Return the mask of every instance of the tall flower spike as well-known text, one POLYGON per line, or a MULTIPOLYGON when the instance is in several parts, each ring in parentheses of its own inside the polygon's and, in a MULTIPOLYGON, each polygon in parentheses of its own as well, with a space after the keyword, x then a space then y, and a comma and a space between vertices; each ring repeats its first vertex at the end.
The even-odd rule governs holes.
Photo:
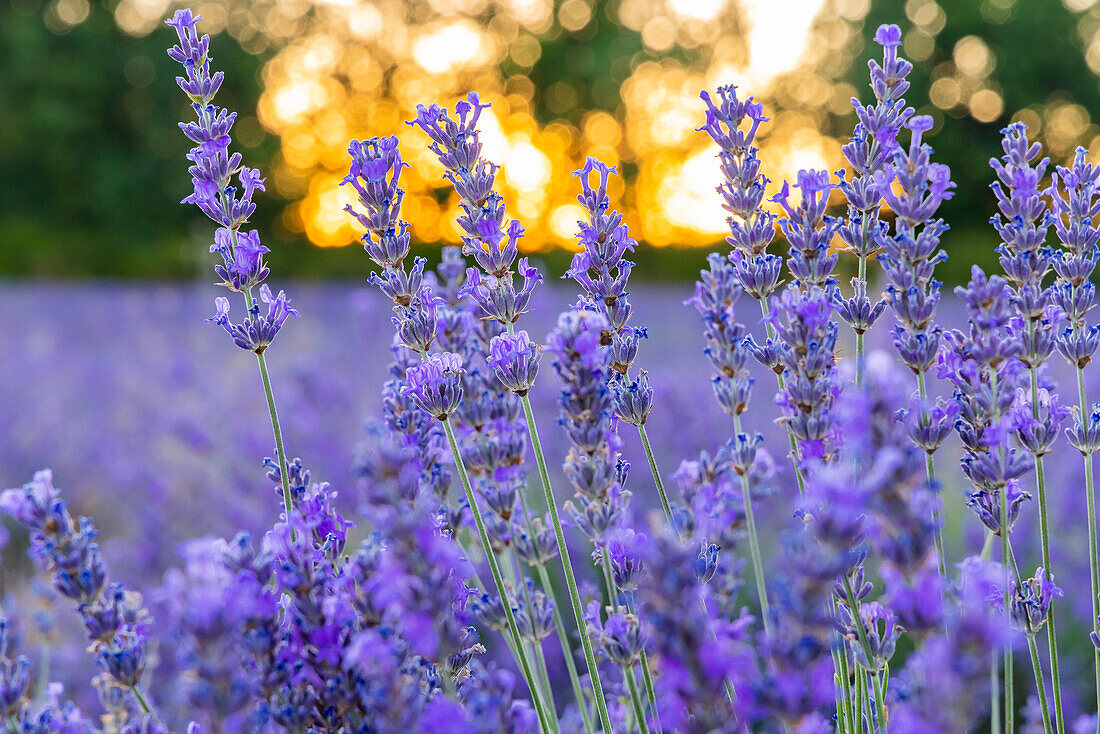
POLYGON ((96 539, 98 532, 89 518, 74 520, 53 484, 52 472, 46 470, 36 473, 32 481, 21 488, 4 490, 0 495, 0 508, 23 525, 30 534, 31 551, 52 579, 55 590, 75 603, 89 641, 99 663, 113 680, 131 692, 137 704, 148 714, 152 710, 139 685, 146 661, 146 644, 150 620, 138 594, 127 591, 122 584, 107 582, 108 571, 96 539))
MULTIPOLYGON (((999 537, 1005 577, 1001 585, 1002 595, 1001 604, 1007 628, 1011 593, 1009 571, 1012 555, 1010 535, 1022 502, 1030 495, 1019 488, 1018 479, 1031 468, 1032 460, 1012 444, 1009 411, 1025 370, 1017 357, 1021 348, 1019 341, 1012 338, 1009 325, 1014 315, 1010 287, 1000 276, 988 277, 975 265, 968 286, 956 288, 956 293, 966 306, 969 319, 967 331, 954 330, 944 335, 946 347, 938 356, 939 376, 948 380, 955 388, 955 397, 960 409, 956 430, 964 446, 962 468, 973 487, 968 504, 991 533, 999 537)), ((1006 644, 1003 657, 1005 721, 1012 720, 1012 651, 1006 644)))
MULTIPOLYGON (((241 232, 255 208, 252 198, 256 190, 265 191, 265 182, 257 169, 245 167, 240 153, 228 153, 231 143, 230 130, 237 114, 213 105, 212 101, 223 80, 222 72, 210 73, 209 35, 199 35, 196 27, 201 18, 182 8, 166 23, 176 31, 179 42, 168 50, 169 57, 182 65, 186 76, 177 78, 178 84, 191 100, 196 119, 179 125, 184 134, 196 146, 187 153, 194 192, 182 201, 194 204, 218 225, 210 251, 221 255, 223 263, 214 267, 223 285, 242 294, 248 316, 240 323, 230 322, 228 298, 216 298, 216 314, 206 321, 222 326, 239 347, 255 353, 267 402, 276 452, 281 466, 287 463, 280 423, 266 363, 265 351, 290 316, 299 316, 282 290, 276 298, 264 282, 269 273, 262 256, 269 251, 260 241, 257 231, 241 232), (252 292, 257 285, 261 285, 260 297, 269 307, 266 316, 261 314, 252 292)), ((292 503, 288 484, 282 486, 284 511, 289 517, 292 503)))
POLYGON ((769 179, 760 172, 761 164, 755 140, 761 125, 769 119, 763 115, 763 105, 750 97, 744 100, 738 99, 736 87, 730 84, 717 90, 721 102, 716 105, 706 90, 699 94, 707 105, 706 122, 699 130, 705 131, 719 147, 718 159, 722 177, 718 190, 723 199, 723 208, 731 214, 727 219, 730 231, 727 241, 733 249, 731 261, 736 253, 737 277, 743 289, 757 299, 765 299, 776 289, 783 259, 766 252, 775 235, 775 215, 764 210, 764 198, 769 179))
MULTIPOLYGON (((1002 158, 989 160, 998 178, 991 186, 997 199, 999 212, 990 220, 1001 239, 997 251, 1001 265, 1012 290, 1015 315, 1010 324, 1012 337, 1019 343, 1019 358, 1028 369, 1030 376, 1030 391, 1021 391, 1017 399, 1019 407, 1014 414, 1017 441, 1031 453, 1035 464, 1042 562, 1047 574, 1051 575, 1051 555, 1045 484, 1044 458, 1058 434, 1058 424, 1065 416, 1047 394, 1041 395, 1039 371, 1055 349, 1056 335, 1064 319, 1060 308, 1052 302, 1051 291, 1044 282, 1053 262, 1053 250, 1045 245, 1046 234, 1054 220, 1046 200, 1049 190, 1040 187, 1050 159, 1039 159, 1041 145, 1029 142, 1026 125, 1018 122, 1002 129, 1002 158)), ((1054 689, 1055 718, 1061 730, 1063 718, 1060 685, 1060 670, 1053 615, 1047 631, 1054 689)))
MULTIPOLYGON (((1100 443, 1100 421, 1096 408, 1089 409, 1083 369, 1090 363, 1100 341, 1100 326, 1088 323, 1087 314, 1094 306, 1096 290, 1091 278, 1100 254, 1096 245, 1100 240, 1100 169, 1088 160, 1088 150, 1078 147, 1071 166, 1058 166, 1051 185, 1054 220, 1053 225, 1062 249, 1053 255, 1052 266, 1057 276, 1052 289, 1052 301, 1064 314, 1069 323, 1055 341, 1057 349, 1075 370, 1078 400, 1072 425, 1066 431, 1069 443, 1082 453, 1086 503, 1093 630, 1094 640, 1100 633, 1100 559, 1096 536, 1095 482, 1093 456, 1100 443)), ((1100 648, 1096 648, 1093 661, 1096 697, 1100 702, 1100 648)))
MULTIPOLYGON (((527 311, 534 288, 543 279, 525 257, 518 261, 518 270, 523 279, 522 287, 516 288, 514 267, 520 238, 525 234, 518 220, 507 221, 503 200, 495 187, 498 167, 482 158, 477 121, 486 105, 475 92, 455 105, 456 120, 438 105, 418 106, 417 118, 407 124, 420 128, 431 140, 430 148, 444 168, 461 201, 458 223, 462 230, 463 253, 474 259, 480 269, 468 268, 462 292, 476 303, 482 317, 497 321, 512 335, 519 317, 527 311)), ((601 726, 610 732, 611 724, 591 642, 584 630, 583 608, 558 515, 558 510, 529 396, 522 394, 521 399, 528 430, 568 589, 574 620, 579 629, 601 726)), ((629 272, 628 267, 618 275, 623 281, 629 272)))
POLYGON ((887 226, 880 218, 882 178, 881 173, 892 157, 903 125, 913 112, 902 97, 908 86, 906 78, 912 66, 897 57, 897 47, 900 43, 900 30, 895 26, 882 25, 875 34, 875 42, 883 47, 882 65, 873 60, 869 61, 875 104, 864 106, 855 97, 851 101, 857 115, 858 121, 848 142, 842 149, 853 171, 850 179, 844 170, 837 171, 838 187, 847 199, 847 218, 837 232, 847 248, 856 254, 858 261, 857 277, 852 280, 853 296, 848 302, 838 301, 838 315, 852 327, 856 335, 856 382, 862 384, 864 368, 864 333, 871 328, 885 306, 883 300, 873 305, 867 293, 867 260, 880 248, 879 240, 887 226))

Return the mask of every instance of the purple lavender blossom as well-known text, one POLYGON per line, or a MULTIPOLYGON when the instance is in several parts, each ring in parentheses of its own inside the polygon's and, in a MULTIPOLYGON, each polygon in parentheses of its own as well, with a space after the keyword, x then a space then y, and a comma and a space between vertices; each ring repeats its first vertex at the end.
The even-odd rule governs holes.
POLYGON ((460 356, 453 353, 432 354, 422 362, 409 368, 406 372, 407 385, 403 388, 403 392, 411 397, 419 408, 440 421, 445 419, 456 410, 462 398, 461 376, 463 369, 460 356))
POLYGON ((150 621, 138 594, 128 591, 119 583, 107 583, 108 572, 96 539, 98 532, 90 519, 84 517, 75 522, 53 484, 51 471, 46 470, 36 473, 32 481, 21 488, 4 490, 0 495, 0 507, 23 525, 30 534, 32 553, 52 578, 54 589, 63 596, 77 603, 77 610, 99 664, 120 685, 126 688, 145 712, 150 713, 151 709, 139 687, 146 660, 146 643, 150 621))

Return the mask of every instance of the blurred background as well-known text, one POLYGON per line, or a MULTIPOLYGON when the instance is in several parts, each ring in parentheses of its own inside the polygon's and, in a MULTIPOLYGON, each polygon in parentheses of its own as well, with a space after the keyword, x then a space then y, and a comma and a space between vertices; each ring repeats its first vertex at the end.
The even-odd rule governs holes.
MULTIPOLYGON (((896 22, 904 31, 904 54, 916 64, 908 102, 937 121, 930 140, 959 182, 958 195, 941 210, 952 226, 945 247, 956 254, 942 271, 949 281, 992 254, 988 157, 997 153, 1000 127, 1023 118, 1059 163, 1078 145, 1100 146, 1100 129, 1088 111, 1100 109, 1100 8, 1091 0, 603 0, 194 0, 227 81, 218 102, 240 112, 234 136, 247 161, 268 174, 268 192, 254 221, 274 251, 270 262, 277 277, 359 276, 367 270, 339 183, 346 169, 348 139, 397 133, 412 167, 403 179, 409 190, 404 213, 420 243, 456 242, 455 198, 419 133, 404 125, 420 103, 450 104, 473 88, 494 104, 484 121, 487 154, 503 166, 504 191, 510 210, 528 229, 524 243, 559 273, 576 229, 575 170, 589 153, 619 166, 624 176, 612 193, 642 247, 636 278, 682 278, 698 270, 703 256, 682 249, 716 246, 726 227, 714 190, 719 172, 706 136, 694 131, 704 119, 698 90, 732 82, 764 102, 772 119, 763 136, 765 172, 777 182, 804 167, 842 167, 840 147, 854 124, 849 98, 869 98, 866 62, 875 25, 896 22)), ((188 113, 164 50, 173 34, 161 21, 180 4, 167 0, 7 0, 0 9, 0 185, 0 275, 178 279, 206 273, 209 226, 192 208, 177 204, 190 188, 183 159, 187 146, 175 123, 188 113)))
MULTIPOLYGON (((370 456, 378 449, 379 392, 389 358, 389 304, 362 283, 370 269, 338 183, 346 173, 348 139, 397 134, 411 167, 402 177, 418 255, 458 241, 455 197, 420 133, 405 125, 420 104, 452 104, 473 88, 494 105, 482 118, 486 154, 502 166, 503 193, 551 287, 540 289, 525 327, 540 340, 577 293, 556 281, 569 259, 579 213, 573 170, 590 154, 621 167, 610 194, 641 244, 631 282, 636 323, 650 327, 639 358, 658 392, 650 431, 664 473, 724 442, 731 427, 713 399, 697 314, 683 305, 708 249, 724 248, 725 220, 718 202, 716 151, 702 132, 701 90, 732 82, 764 102, 770 121, 761 137, 763 163, 774 187, 801 168, 842 168, 841 147, 855 123, 849 98, 870 99, 866 69, 876 25, 893 21, 903 28, 904 55, 915 63, 908 103, 936 120, 929 140, 958 183, 957 195, 939 210, 952 227, 943 240, 951 259, 936 272, 949 283, 994 260, 989 158, 998 154, 1002 126, 1023 119, 1058 164, 1082 144, 1100 153, 1100 126, 1088 112, 1100 110, 1100 2, 1089 0, 684 0, 193 0, 226 81, 217 102, 238 111, 234 146, 269 178, 253 222, 271 250, 272 287, 285 287, 305 317, 289 324, 268 356, 290 452, 339 489, 346 515, 358 518, 370 456)), ((96 517, 113 576, 146 593, 157 612, 160 579, 192 537, 264 531, 276 515, 277 499, 261 465, 273 442, 254 362, 204 319, 213 312, 212 223, 179 201, 190 192, 185 140, 175 123, 190 114, 165 51, 175 34, 162 23, 180 4, 166 0, 3 0, 0 14, 0 488, 19 485, 48 465, 76 513, 96 517)), ((1051 470, 1060 574, 1085 578, 1080 465, 1063 442, 1051 470)), ((940 454, 950 558, 980 547, 979 525, 965 511, 966 488, 954 437, 940 454)), ((0 604, 9 617, 32 612, 26 538, 10 521, 0 521, 0 604)), ((77 639, 64 609, 56 632, 43 623, 41 651, 85 702, 91 658, 51 640, 77 639)), ((547 368, 533 394, 552 464, 560 466, 565 437, 555 425, 558 382, 547 368)), ((752 427, 782 444, 767 390, 758 386, 752 427)), ((786 502, 768 502, 758 517, 772 538, 791 519, 786 502)), ((1074 624, 1087 625, 1091 603, 1080 584, 1068 589, 1074 624)), ((639 509, 656 505, 644 468, 632 473, 639 509)), ((1064 661, 1065 680, 1088 681, 1088 657, 1064 661)), ((966 320, 953 299, 946 299, 937 317, 948 327, 966 320)), ((888 316, 868 344, 890 350, 888 316)), ((636 468, 646 464, 633 445, 626 454, 636 468)))

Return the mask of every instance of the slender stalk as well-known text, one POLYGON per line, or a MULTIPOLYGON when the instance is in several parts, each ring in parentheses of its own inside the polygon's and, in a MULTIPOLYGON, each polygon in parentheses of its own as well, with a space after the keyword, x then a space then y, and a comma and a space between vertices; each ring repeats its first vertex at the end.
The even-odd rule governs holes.
POLYGON ((839 673, 834 673, 834 694, 838 702, 836 715, 839 734, 851 734, 852 729, 851 727, 852 723, 848 714, 847 701, 848 697, 846 693, 842 693, 842 687, 840 681, 839 673))
POLYGON ((866 678, 862 673, 856 676, 855 694, 856 696, 855 701, 859 703, 859 710, 854 713, 856 720, 855 734, 863 734, 864 730, 864 722, 865 716, 864 711, 867 699, 866 692, 866 678))
POLYGON ((491 545, 478 504, 467 473, 449 417, 442 421, 468 504, 473 515, 485 556, 498 593, 502 601, 516 655, 533 701, 542 732, 550 732, 554 730, 547 720, 547 716, 538 686, 527 662, 526 656, 522 654, 523 644, 518 634, 518 628, 502 575, 491 545))
POLYGON ((991 716, 991 734, 1000 734, 1002 730, 1000 718, 999 693, 999 679, 997 675, 997 656, 996 652, 991 652, 990 673, 991 716))
POLYGON ((155 712, 148 700, 143 690, 140 685, 134 685, 131 689, 136 700, 144 713, 153 717, 153 719, 159 721, 155 712))
MULTIPOLYGON (((740 483, 742 491, 754 578, 765 631, 768 637, 772 638, 771 621, 764 571, 754 514, 748 476, 743 473, 740 477, 740 483)), ((739 414, 733 417, 736 434, 742 433, 741 421, 739 414)))
MULTIPOLYGON (((935 546, 938 554, 938 565, 941 578, 946 579, 947 575, 946 560, 941 523, 940 513, 938 507, 933 512, 935 546)), ((930 452, 925 452, 925 459, 926 477, 930 486, 934 485, 936 478, 933 456, 930 452)), ((917 376, 918 388, 922 413, 927 400, 927 392, 925 376, 924 372, 919 372, 917 376)))
POLYGON ((1027 634, 1028 644, 1035 676, 1037 689, 1043 718, 1044 730, 1045 734, 1052 734, 1048 704, 1044 681, 1041 672, 1041 666, 1034 634, 1027 634))
POLYGON ((644 424, 638 426, 638 431, 649 465, 654 481, 666 518, 671 519, 671 508, 661 475, 657 466, 644 424))
MULTIPOLYGON (((267 366, 265 355, 263 351, 257 351, 256 356, 265 394, 278 457, 280 478, 282 488, 284 507, 288 523, 290 522, 293 505, 290 491, 287 460, 284 445, 282 432, 267 366)), ((254 301, 251 290, 247 289, 242 292, 249 312, 254 308, 254 301)), ((237 233, 232 232, 234 245, 237 233)), ((292 541, 295 534, 292 526, 291 533, 292 541)))
POLYGON ((835 660, 839 665, 839 677, 842 682, 841 689, 841 706, 845 711, 849 722, 850 730, 854 732, 854 718, 862 715, 857 713, 851 697, 852 693, 851 678, 850 671, 847 660, 847 650, 842 644, 835 654, 835 660))
MULTIPOLYGON (((1011 588, 1009 571, 1011 562, 1011 555, 1008 518, 1007 486, 1001 486, 999 491, 1000 507, 1000 532, 1002 559, 1005 569, 1003 604, 1007 634, 1003 652, 1003 687, 1005 732, 1014 732, 1013 671, 1012 650, 1010 640, 1011 636, 1010 615, 1011 588)), ((998 379, 995 369, 991 373, 991 390, 995 406, 998 387, 998 379)), ((999 420, 1000 414, 993 416, 994 420, 999 420)), ((1003 453, 1003 447, 997 450, 1003 453)))
POLYGON ((525 395, 521 398, 530 438, 553 527, 574 614, 574 619, 578 629, 596 701, 597 710, 603 729, 603 734, 611 734, 612 728, 591 642, 584 625, 583 610, 567 546, 546 464, 545 458, 534 417, 529 397, 525 395))
MULTIPOLYGON (((290 521, 292 508, 293 507, 289 484, 288 467, 281 428, 269 376, 265 356, 259 351, 256 355, 267 402, 279 463, 284 506, 288 522, 290 521)), ((294 534, 292 529, 292 540, 294 534)))
POLYGON ((560 732, 559 724, 557 720, 556 707, 552 690, 552 685, 540 640, 533 643, 535 657, 541 680, 545 693, 545 698, 549 707, 553 714, 550 718, 554 733, 560 732))
MULTIPOLYGON (((557 634, 561 643, 563 656, 566 665, 576 702, 581 714, 586 734, 594 734, 593 726, 591 721, 571 648, 569 647, 566 629, 560 611, 559 605, 554 603, 553 613, 557 634)), ((551 582, 545 566, 540 563, 537 567, 540 582, 549 595, 552 588, 551 582)))
MULTIPOLYGON (((1060 672, 1055 621, 1054 603, 1052 601, 1048 615, 1046 631, 1049 655, 1051 663, 1052 684, 1057 732, 1063 734, 1064 728, 1060 684, 1060 672)), ((1049 577, 1053 578, 1050 552, 1048 518, 1046 500, 1044 460, 1042 455, 1035 455, 1037 496, 1038 500, 1041 547, 1043 565, 1049 577)), ((1030 370, 1032 413, 1036 420, 1039 416, 1037 368, 1033 365, 1030 370)))
MULTIPOLYGON (((1087 518, 1092 611, 1091 619, 1093 632, 1100 631, 1097 625, 1097 618, 1100 614, 1100 570, 1098 567, 1096 517, 1093 466, 1093 457, 1090 453, 1084 457, 1087 518)), ((1083 367, 1077 367, 1077 382, 1079 402, 1080 418, 1083 426, 1088 419, 1083 367)), ((1100 705, 1100 649, 1093 648, 1096 697, 1098 705, 1100 705)), ((1097 732, 1100 734, 1100 717, 1098 717, 1097 732)))
POLYGON ((644 706, 640 697, 633 673, 629 666, 622 666, 623 674, 627 684, 638 725, 639 730, 641 734, 649 734, 649 729, 646 720, 644 706))
MULTIPOLYGON (((859 602, 854 593, 849 577, 845 574, 842 578, 847 600, 853 617, 861 647, 868 662, 872 660, 872 651, 862 621, 859 602)), ((876 731, 885 733, 887 729, 887 724, 881 678, 875 672, 868 670, 874 690, 877 725, 876 731)))
MULTIPOLYGON (((540 678, 540 683, 543 699, 552 715, 551 720, 554 732, 558 732, 557 710, 541 644, 539 640, 527 640, 525 645, 521 652, 535 659, 540 678)), ((510 555, 504 558, 512 568, 517 584, 521 589, 521 591, 529 615, 532 608, 530 595, 514 545, 509 544, 510 555)))

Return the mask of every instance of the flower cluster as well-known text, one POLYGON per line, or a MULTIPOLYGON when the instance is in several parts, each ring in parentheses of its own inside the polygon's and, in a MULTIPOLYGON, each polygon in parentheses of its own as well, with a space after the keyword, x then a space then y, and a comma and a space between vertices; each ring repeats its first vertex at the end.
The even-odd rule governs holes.
POLYGON ((185 75, 175 79, 190 100, 196 120, 180 123, 181 131, 196 146, 187 154, 194 191, 182 202, 193 204, 218 225, 210 252, 220 254, 224 262, 214 267, 224 286, 244 294, 249 317, 238 325, 230 321, 228 299, 217 298, 217 314, 209 320, 223 326, 240 348, 260 353, 270 344, 290 315, 299 316, 298 312, 289 307, 289 300, 281 290, 276 298, 265 285, 260 296, 269 307, 267 314, 263 316, 251 296, 252 289, 263 282, 269 273, 262 256, 271 250, 262 245, 257 230, 241 231, 257 207, 252 201, 255 191, 265 191, 265 181, 258 170, 243 165, 241 154, 228 152, 232 141, 230 133, 237 114, 212 103, 224 79, 223 71, 211 72, 210 38, 197 32, 197 24, 202 18, 183 8, 166 23, 177 31, 178 41, 167 54, 183 67, 185 75))
POLYGON ((146 643, 150 620, 139 595, 117 582, 108 583, 108 571, 96 539, 99 533, 89 518, 74 520, 53 484, 51 471, 37 472, 31 482, 18 489, 9 489, 0 494, 0 508, 26 528, 30 535, 33 552, 52 579, 54 589, 64 597, 74 602, 88 639, 99 663, 117 686, 123 688, 148 712, 139 684, 146 665, 146 643))
POLYGON ((573 172, 581 180, 582 192, 577 197, 588 216, 588 222, 579 222, 579 243, 583 249, 575 254, 570 268, 563 277, 570 277, 583 288, 583 298, 605 316, 608 323, 608 332, 604 339, 610 344, 610 361, 612 384, 616 397, 616 412, 622 420, 636 426, 644 425, 652 408, 653 392, 645 370, 632 380, 629 371, 637 355, 640 340, 647 337, 645 327, 629 325, 633 310, 628 298, 627 284, 634 263, 624 258, 625 253, 633 251, 637 243, 631 238, 619 212, 611 210, 607 189, 609 178, 617 169, 589 156, 584 167, 573 172), (598 174, 599 184, 595 189, 591 186, 592 173, 598 174))
MULTIPOLYGON (((19 589, 0 617, 0 716, 10 730, 150 734, 260 731, 515 734, 779 731, 795 734, 957 732, 981 729, 1056 732, 1092 730, 1095 719, 1068 720, 1083 699, 1059 669, 1059 618, 1085 606, 1054 583, 1043 458, 1068 450, 1056 441, 1067 415, 1048 357, 1057 349, 1076 373, 1078 404, 1068 443, 1082 454, 1091 582, 1094 664, 1100 672, 1100 606, 1092 456, 1100 446, 1100 405, 1087 415, 1084 371, 1100 339, 1086 318, 1095 301, 1100 173, 1082 150, 1044 186, 1049 164, 1020 123, 1005 127, 1002 158, 993 161, 1002 278, 977 269, 957 293, 968 322, 946 333, 934 321, 942 290, 934 275, 946 226, 936 215, 954 185, 923 139, 934 123, 905 105, 912 65, 900 58, 901 30, 883 25, 874 36, 884 55, 870 64, 873 104, 854 102, 859 122, 843 151, 853 172, 801 171, 771 198, 782 213, 770 214, 756 139, 765 121, 763 106, 728 86, 706 95, 705 133, 717 144, 731 251, 709 256, 689 302, 701 316, 714 396, 729 420, 670 475, 681 491, 671 503, 646 429, 661 423, 648 375, 634 367, 642 338, 628 287, 636 244, 609 199, 615 168, 590 158, 580 171, 580 249, 566 274, 584 291, 541 344, 517 325, 542 277, 519 252, 524 228, 507 215, 477 127, 487 105, 472 92, 453 109, 421 105, 411 125, 422 131, 457 195, 463 247, 444 248, 437 268, 412 253, 411 226, 401 219, 403 161, 395 136, 352 142, 347 178, 377 290, 392 306, 389 376, 358 467, 361 491, 353 499, 286 456, 264 353, 295 309, 268 287, 259 234, 242 231, 264 180, 228 150, 234 115, 211 104, 223 78, 210 70, 209 38, 196 32, 197 17, 182 10, 169 21, 180 39, 169 54, 185 68, 179 84, 193 101, 198 120, 181 126, 192 142, 193 202, 216 222, 217 274, 244 298, 249 315, 236 324, 223 297, 212 320, 257 357, 278 456, 263 463, 284 512, 266 531, 192 540, 151 598, 156 625, 137 594, 110 580, 92 521, 73 518, 46 471, 0 499, 59 596, 74 603, 88 647, 103 672, 92 682, 104 713, 93 724, 50 678, 50 661, 73 659, 17 636, 19 589), (980 553, 970 533, 950 564, 939 534, 941 498, 933 460, 953 429, 962 445, 960 471, 985 544, 980 553), (638 432, 664 514, 633 502, 622 425, 638 432), (558 379, 558 443, 542 441, 535 413, 544 351, 558 379), (861 348, 888 303, 896 317, 892 338, 918 389, 890 357, 861 348), (1041 562, 1026 579, 1016 558, 1031 564, 1024 476, 1035 467, 1041 562), (770 417, 748 410, 754 375, 749 355, 774 374, 779 390, 770 417), (1027 642, 1036 701, 1016 704, 1015 646, 1027 642), (881 248, 886 300, 872 302, 865 263, 881 248), (850 296, 841 296, 833 271, 848 252, 860 261, 850 296), (858 349, 851 370, 838 350, 838 316, 853 328, 858 349), (951 396, 932 403, 926 378, 933 365, 951 396), (773 458, 775 438, 788 440, 791 464, 773 458), (564 480, 573 496, 559 508, 552 484, 564 480), (768 252, 779 224, 789 257, 768 252), (589 563, 573 564, 570 543, 581 539, 589 563), (762 319, 744 317, 745 294, 758 301, 762 319), (835 188, 844 193, 844 216, 828 211, 835 188), (799 493, 776 481, 793 468, 799 493), (1057 253, 1044 244, 1051 227, 1063 245, 1057 253), (543 495, 529 497, 529 474, 536 474, 543 495), (999 539, 999 564, 986 560, 999 539)), ((674 420, 661 437, 669 451, 685 427, 674 420)), ((1069 534, 1080 510, 1060 496, 1069 534)), ((699 399, 671 409, 696 413, 699 399)))
POLYGON ((455 104, 456 121, 439 105, 418 106, 416 118, 407 124, 420 128, 431 140, 430 148, 446 170, 445 176, 453 185, 460 198, 461 214, 457 220, 463 232, 463 254, 473 258, 481 270, 468 268, 463 290, 478 306, 483 316, 511 326, 527 310, 534 287, 542 278, 525 256, 516 263, 519 241, 524 233, 518 219, 505 223, 505 208, 501 197, 494 187, 498 167, 481 157, 481 144, 477 124, 483 110, 488 107, 474 91, 466 99, 455 104), (523 279, 521 289, 515 289, 513 267, 523 279))
POLYGON ((609 386, 608 375, 611 370, 609 348, 602 344, 602 335, 610 326, 603 315, 593 310, 576 310, 562 313, 555 328, 547 337, 547 351, 554 357, 553 366, 563 384, 560 400, 560 420, 571 445, 564 463, 565 474, 574 492, 574 500, 565 505, 577 526, 594 544, 601 545, 613 530, 620 526, 632 493, 624 487, 629 466, 620 456, 621 439, 614 430, 614 397, 609 386))

